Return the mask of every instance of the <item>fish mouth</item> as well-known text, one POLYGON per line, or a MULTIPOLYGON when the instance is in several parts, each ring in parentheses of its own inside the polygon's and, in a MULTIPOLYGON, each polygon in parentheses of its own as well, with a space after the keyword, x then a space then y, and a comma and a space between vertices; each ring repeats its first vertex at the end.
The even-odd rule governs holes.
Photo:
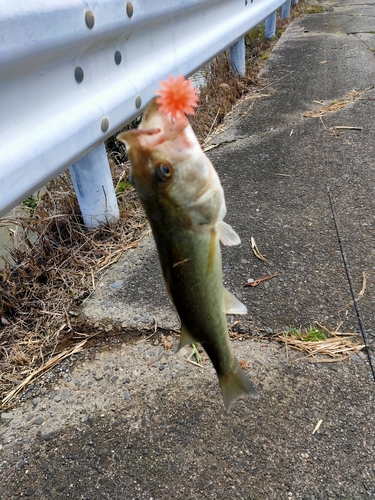
MULTIPOLYGON (((154 182, 153 175, 155 165, 160 162, 167 161, 171 164, 177 164, 191 156, 193 152, 202 151, 186 116, 182 115, 174 118, 160 110, 155 98, 153 98, 146 107, 139 127, 120 133, 116 138, 126 145, 127 153, 131 161, 130 181, 139 193, 147 197, 154 195, 153 186, 154 182)), ((159 184, 158 189, 165 189, 169 183, 159 184)))
POLYGON ((149 151, 162 144, 168 141, 174 141, 179 135, 189 124, 187 117, 184 115, 173 119, 168 115, 159 110, 159 106, 156 102, 156 98, 153 98, 147 106, 144 112, 141 123, 137 129, 133 129, 122 133, 116 137, 123 142, 124 142, 129 152, 133 148, 139 148, 145 151, 149 151))

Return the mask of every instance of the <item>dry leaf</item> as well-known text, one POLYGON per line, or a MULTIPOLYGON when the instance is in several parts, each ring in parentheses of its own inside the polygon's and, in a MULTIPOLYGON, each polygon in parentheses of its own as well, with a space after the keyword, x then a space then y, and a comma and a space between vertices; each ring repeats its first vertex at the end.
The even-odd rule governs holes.
POLYGON ((257 258, 263 261, 267 261, 267 259, 261 254, 257 245, 254 238, 252 236, 251 239, 251 245, 253 252, 257 258))
POLYGON ((240 365, 244 370, 249 368, 249 364, 247 360, 246 359, 243 359, 239 360, 239 362, 240 365))

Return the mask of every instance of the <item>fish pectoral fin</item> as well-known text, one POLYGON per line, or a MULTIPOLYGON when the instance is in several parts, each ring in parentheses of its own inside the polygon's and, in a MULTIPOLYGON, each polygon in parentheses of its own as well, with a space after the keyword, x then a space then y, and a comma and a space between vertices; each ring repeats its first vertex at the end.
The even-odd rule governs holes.
POLYGON ((248 378, 236 359, 234 359, 232 370, 224 375, 218 376, 220 387, 227 412, 229 413, 232 405, 236 399, 243 395, 248 395, 255 399, 259 399, 259 394, 251 382, 248 378))
POLYGON ((219 236, 220 241, 225 245, 228 246, 232 246, 240 244, 241 242, 240 238, 231 226, 222 220, 221 220, 217 222, 217 229, 219 236))
POLYGON ((227 314, 247 314, 247 310, 246 306, 242 303, 231 293, 225 288, 223 288, 224 304, 224 312, 227 314))
POLYGON ((183 324, 182 323, 181 328, 180 340, 179 345, 177 351, 178 351, 185 346, 196 342, 183 324))

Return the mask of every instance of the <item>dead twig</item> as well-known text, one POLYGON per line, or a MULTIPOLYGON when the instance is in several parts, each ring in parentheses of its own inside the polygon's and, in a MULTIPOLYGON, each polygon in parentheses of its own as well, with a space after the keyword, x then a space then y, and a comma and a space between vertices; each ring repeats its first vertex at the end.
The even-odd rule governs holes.
POLYGON ((252 236, 251 238, 251 247, 253 251, 253 252, 257 258, 263 261, 267 261, 267 259, 261 254, 257 245, 254 238, 252 236))
POLYGON ((275 273, 275 274, 267 276, 254 280, 249 281, 242 284, 244 287, 248 287, 249 286, 254 287, 261 283, 262 282, 267 281, 275 277, 279 276, 279 273, 275 273))
POLYGON ((6 405, 23 389, 32 381, 34 381, 42 375, 51 369, 57 364, 66 358, 81 351, 83 347, 87 340, 83 340, 83 341, 73 347, 62 352, 52 358, 48 361, 42 366, 33 372, 14 389, 10 391, 7 395, 2 401, 2 405, 6 405))
POLYGON ((359 131, 363 129, 362 127, 352 126, 335 126, 331 128, 333 128, 337 130, 359 130, 359 131))

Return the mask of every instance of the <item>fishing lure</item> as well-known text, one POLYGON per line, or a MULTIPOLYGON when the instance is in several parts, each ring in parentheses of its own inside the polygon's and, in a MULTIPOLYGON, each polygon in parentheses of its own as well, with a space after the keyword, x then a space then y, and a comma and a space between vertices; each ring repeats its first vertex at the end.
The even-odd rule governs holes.
POLYGON ((182 75, 176 78, 170 75, 167 81, 160 81, 161 89, 157 90, 156 93, 157 97, 156 102, 159 106, 160 111, 171 116, 173 120, 186 114, 193 115, 199 99, 197 91, 193 86, 191 80, 186 80, 182 75))

